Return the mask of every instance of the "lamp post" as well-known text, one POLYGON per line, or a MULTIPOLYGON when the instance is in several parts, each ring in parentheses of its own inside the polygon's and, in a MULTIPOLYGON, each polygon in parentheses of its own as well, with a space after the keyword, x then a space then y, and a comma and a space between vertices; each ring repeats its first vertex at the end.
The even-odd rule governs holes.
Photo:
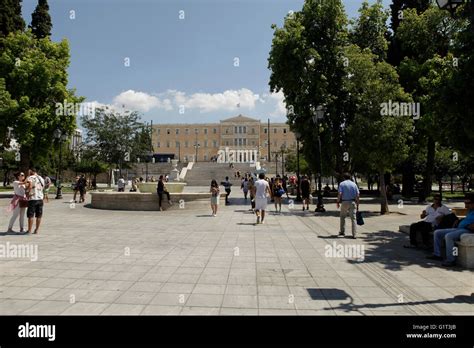
POLYGON ((286 149, 286 148, 285 144, 282 144, 280 148, 281 152, 281 163, 282 177, 284 177, 284 153, 286 149))
POLYGON ((148 164, 151 159, 153 155, 153 153, 152 151, 148 151, 146 154, 145 165, 146 169, 145 169, 146 171, 145 176, 146 174, 145 182, 148 182, 148 175, 149 177, 148 172, 149 174, 148 169, 148 164))
POLYGON ((195 148, 195 161, 197 164, 198 160, 198 147, 199 149, 201 145, 200 144, 196 142, 194 146, 195 148))
POLYGON ((297 144, 296 148, 297 156, 297 196, 295 201, 297 202, 301 202, 302 200, 301 196, 300 181, 300 164, 299 151, 300 153, 299 143, 301 136, 301 135, 298 131, 294 132, 296 138, 297 144))
POLYGON ((53 136, 58 142, 59 146, 59 162, 57 174, 57 178, 56 182, 57 190, 55 199, 62 199, 62 189, 61 180, 62 158, 62 143, 67 140, 67 134, 63 133, 59 128, 54 131, 53 136))
POLYGON ((319 154, 318 169, 318 200, 317 207, 314 212, 324 212, 326 211, 324 207, 322 193, 322 181, 321 183, 322 175, 322 160, 321 141, 320 136, 319 121, 324 118, 326 111, 326 107, 320 105, 314 109, 312 108, 313 113, 312 118, 313 122, 316 126, 317 131, 318 147, 319 154))

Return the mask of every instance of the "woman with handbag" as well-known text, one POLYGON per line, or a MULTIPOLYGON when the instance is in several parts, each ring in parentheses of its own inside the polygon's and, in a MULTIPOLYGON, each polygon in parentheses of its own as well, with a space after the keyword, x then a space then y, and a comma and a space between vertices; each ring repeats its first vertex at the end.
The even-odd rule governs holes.
POLYGON ((282 213, 281 212, 282 200, 282 196, 283 196, 285 192, 280 178, 276 178, 274 182, 273 189, 273 196, 276 212, 282 213))
POLYGON ((8 231, 9 233, 13 232, 13 226, 17 218, 19 217, 20 233, 25 233, 24 227, 25 215, 26 208, 28 207, 28 203, 25 192, 25 176, 23 172, 15 173, 15 180, 13 183, 14 192, 14 196, 11 201, 9 207, 6 209, 10 212, 14 212, 9 222, 8 231))
POLYGON ((217 214, 217 210, 218 210, 220 190, 216 180, 212 180, 210 188, 211 198, 211 203, 212 215, 214 218, 217 214))

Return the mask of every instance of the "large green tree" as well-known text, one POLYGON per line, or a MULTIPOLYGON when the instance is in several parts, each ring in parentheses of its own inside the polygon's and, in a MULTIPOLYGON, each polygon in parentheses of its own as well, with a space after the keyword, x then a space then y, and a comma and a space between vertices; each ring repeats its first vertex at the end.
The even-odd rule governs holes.
POLYGON ((21 14, 21 6, 22 0, 2 0, 0 3, 0 36, 7 36, 11 32, 19 31, 23 31, 25 27, 25 23, 21 14))
MULTIPOLYGON (((37 39, 30 31, 10 33, 7 37, 0 38, 0 46, 4 48, 0 53, 0 79, 5 80, 5 86, 11 100, 10 106, 6 108, 0 107, 3 116, 0 125, 0 134, 5 139, 7 127, 11 127, 15 138, 21 146, 21 167, 25 169, 32 164, 36 166, 44 159, 51 148, 54 140, 53 134, 55 129, 60 128, 66 134, 71 134, 76 126, 76 117, 75 112, 58 112, 58 105, 65 103, 76 103, 83 100, 75 96, 75 91, 67 89, 68 79, 67 71, 69 64, 69 46, 66 39, 58 43, 51 42, 49 38, 37 39)), ((6 95, 0 88, 0 94, 6 95)))
POLYGON ((346 55, 352 63, 348 66, 349 77, 347 81, 347 87, 355 99, 357 107, 356 114, 354 121, 348 128, 350 153, 356 168, 360 166, 371 169, 379 174, 382 200, 381 205, 381 214, 389 212, 385 187, 384 174, 393 170, 395 166, 405 159, 408 153, 407 140, 411 133, 412 123, 412 118, 401 115, 390 115, 383 112, 383 106, 389 103, 410 102, 410 97, 400 85, 396 70, 389 64, 385 62, 378 62, 378 57, 368 49, 362 50, 354 45, 346 48, 346 55))
MULTIPOLYGON (((445 110, 442 91, 443 87, 447 84, 456 68, 454 58, 448 54, 451 48, 451 43, 466 25, 466 21, 451 18, 448 12, 433 6, 420 14, 414 9, 408 9, 403 12, 403 19, 398 28, 396 36, 403 50, 406 55, 400 64, 399 69, 402 84, 405 88, 421 106, 422 115, 416 124, 416 135, 415 140, 419 145, 427 147, 423 191, 425 195, 430 193, 434 171, 436 142, 443 141, 445 128, 440 126, 445 116, 445 110)), ((417 146, 413 146, 413 150, 417 150, 417 146)))
POLYGON ((34 35, 38 38, 43 38, 51 36, 52 23, 51 18, 49 14, 49 6, 47 0, 38 0, 38 3, 32 15, 32 19, 31 23, 29 27, 30 27, 34 35))
POLYGON ((388 29, 386 25, 386 22, 388 18, 388 11, 385 11, 381 0, 377 0, 377 2, 371 5, 366 1, 364 1, 359 10, 359 17, 352 22, 352 29, 350 32, 350 42, 362 48, 369 48, 374 54, 378 56, 380 61, 385 60, 387 56, 388 42, 386 38, 388 29))
MULTIPOLYGON (((136 140, 146 138, 142 132, 148 132, 144 124, 140 120, 140 115, 136 112, 119 112, 107 107, 95 109, 95 115, 86 115, 82 117, 82 124, 86 131, 86 143, 89 151, 95 152, 95 159, 109 164, 111 169, 113 165, 121 169, 125 162, 133 161, 138 157, 146 156, 146 152, 151 149, 143 144, 144 142, 136 140)), ((109 179, 112 179, 110 174, 109 179)))
POLYGON ((345 72, 342 50, 347 41, 347 20, 341 0, 306 0, 301 11, 294 12, 286 17, 282 29, 273 24, 274 34, 269 60, 270 78, 270 90, 274 92, 283 91, 288 111, 288 122, 293 130, 297 131, 302 135, 303 151, 310 164, 312 171, 317 172, 319 160, 318 142, 316 141, 318 130, 321 135, 323 162, 322 172, 330 174, 335 167, 338 172, 343 171, 344 131, 343 125, 348 122, 346 109, 347 93, 342 89, 345 72), (312 118, 314 111, 320 105, 325 105, 327 112, 320 128, 314 125, 312 118))

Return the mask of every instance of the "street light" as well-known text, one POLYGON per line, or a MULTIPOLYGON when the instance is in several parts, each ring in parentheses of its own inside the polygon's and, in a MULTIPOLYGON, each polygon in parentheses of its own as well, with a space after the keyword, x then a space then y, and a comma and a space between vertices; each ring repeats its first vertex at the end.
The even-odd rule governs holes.
POLYGON ((195 143, 194 147, 195 149, 195 161, 197 164, 198 160, 198 147, 199 149, 201 145, 199 143, 195 143))
POLYGON ((152 157, 154 153, 152 151, 148 151, 147 153, 146 151, 146 157, 145 161, 146 171, 145 176, 146 174, 145 182, 148 182, 148 164, 152 157))
POLYGON ((300 181, 300 167, 299 150, 299 142, 302 134, 297 131, 294 132, 296 138, 297 144, 297 189, 297 196, 295 201, 297 202, 301 202, 302 200, 301 196, 300 181))
POLYGON ((286 148, 285 144, 282 144, 280 148, 281 150, 281 163, 282 177, 284 177, 284 153, 286 149, 286 148))
POLYGON ((318 169, 318 200, 317 207, 314 212, 324 212, 326 211, 324 207, 322 193, 322 185, 321 181, 322 175, 322 158, 321 143, 319 125, 319 121, 323 119, 325 115, 326 111, 326 107, 319 105, 316 109, 312 108, 311 110, 313 114, 312 117, 313 122, 316 126, 317 131, 318 147, 319 154, 318 169))
POLYGON ((62 199, 62 191, 61 180, 62 158, 62 142, 66 141, 67 139, 67 134, 62 132, 61 129, 57 128, 53 133, 53 137, 58 141, 59 145, 59 162, 56 181, 57 191, 55 199, 62 199))

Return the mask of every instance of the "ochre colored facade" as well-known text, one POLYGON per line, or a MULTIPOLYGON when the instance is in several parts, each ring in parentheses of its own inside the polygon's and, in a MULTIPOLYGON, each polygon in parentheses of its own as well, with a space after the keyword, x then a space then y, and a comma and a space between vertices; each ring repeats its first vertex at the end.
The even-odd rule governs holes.
POLYGON ((283 149, 292 147, 296 145, 296 139, 286 123, 270 123, 270 131, 268 135, 268 123, 240 115, 223 120, 218 123, 180 124, 163 124, 153 125, 152 142, 154 153, 162 157, 168 156, 184 162, 193 161, 197 157, 197 161, 209 161, 217 159, 219 153, 233 151, 245 154, 232 159, 236 162, 252 162, 258 160, 268 160, 268 138, 270 145, 270 154, 271 160, 283 149))

